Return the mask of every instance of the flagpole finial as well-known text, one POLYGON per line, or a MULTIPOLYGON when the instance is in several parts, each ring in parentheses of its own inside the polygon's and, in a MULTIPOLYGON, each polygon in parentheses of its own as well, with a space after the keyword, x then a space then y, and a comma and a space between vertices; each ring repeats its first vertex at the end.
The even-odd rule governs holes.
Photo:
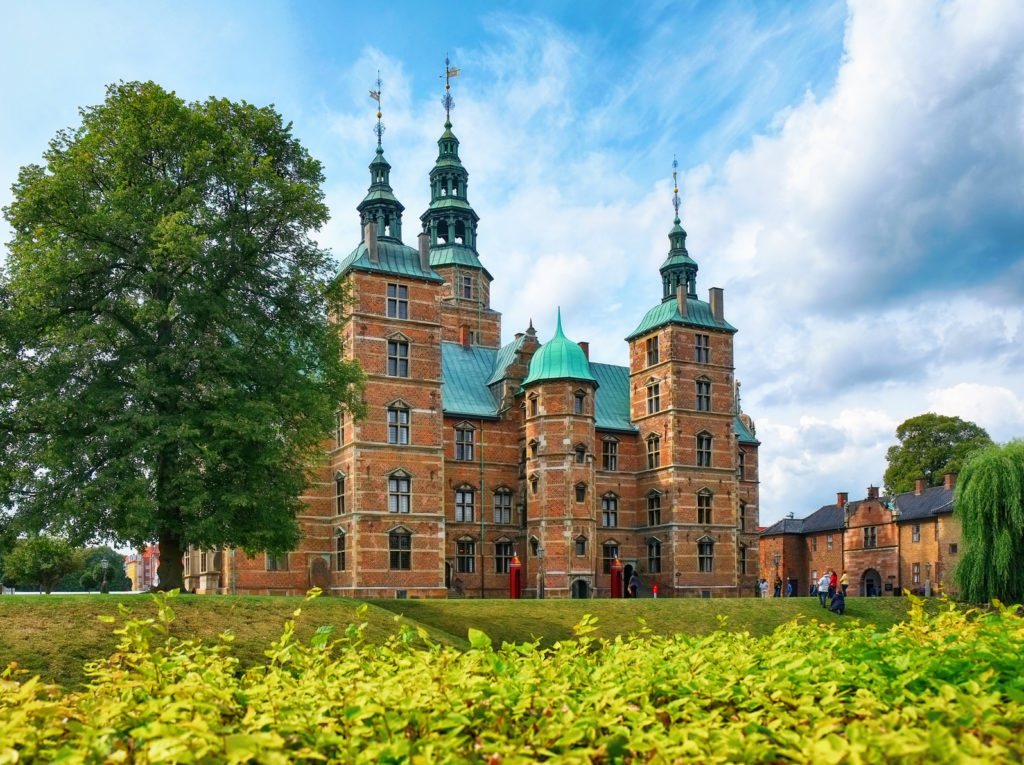
POLYGON ((674 153, 672 165, 673 169, 673 196, 672 200, 675 213, 675 222, 676 224, 680 223, 679 214, 680 199, 678 193, 678 187, 677 174, 678 162, 674 153))
POLYGON ((445 92, 442 100, 442 104, 445 108, 446 112, 446 127, 450 127, 450 113, 453 106, 453 99, 450 93, 450 78, 459 76, 460 70, 452 65, 446 51, 445 66, 445 72, 442 76, 445 80, 445 92))
POLYGON ((381 105, 382 83, 379 70, 378 70, 376 82, 376 90, 370 90, 370 98, 377 102, 377 123, 374 128, 374 132, 377 137, 378 148, 381 148, 382 140, 382 136, 385 128, 382 122, 382 109, 381 105))

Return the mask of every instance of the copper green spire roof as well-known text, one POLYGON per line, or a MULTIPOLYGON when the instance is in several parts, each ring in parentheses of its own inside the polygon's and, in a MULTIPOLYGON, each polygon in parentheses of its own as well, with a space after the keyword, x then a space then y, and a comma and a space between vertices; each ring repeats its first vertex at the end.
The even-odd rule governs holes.
POLYGON ((560 311, 560 307, 557 316, 557 325, 554 337, 539 348, 532 357, 527 378, 522 382, 523 387, 542 381, 569 379, 591 382, 597 387, 597 381, 591 371, 590 364, 581 348, 565 336, 562 329, 560 311))

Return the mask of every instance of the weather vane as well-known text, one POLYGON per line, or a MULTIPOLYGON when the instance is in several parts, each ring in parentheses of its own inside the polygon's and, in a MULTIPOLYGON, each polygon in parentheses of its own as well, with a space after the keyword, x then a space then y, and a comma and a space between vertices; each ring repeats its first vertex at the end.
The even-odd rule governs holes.
POLYGON ((382 135, 385 129, 382 120, 381 104, 382 82, 379 71, 376 81, 376 90, 370 90, 370 97, 378 103, 377 118, 377 123, 374 128, 374 132, 378 139, 378 146, 381 146, 382 135))
POLYGON ((678 164, 675 154, 674 156, 672 165, 673 167, 673 196, 672 200, 675 211, 675 217, 677 224, 679 221, 679 212, 680 200, 678 194, 677 172, 678 164))
POLYGON ((442 99, 442 104, 446 110, 446 122, 450 124, 450 111, 453 106, 453 99, 450 93, 450 79, 459 75, 460 70, 451 66, 451 63, 446 53, 445 66, 446 72, 442 75, 445 79, 445 93, 442 99))

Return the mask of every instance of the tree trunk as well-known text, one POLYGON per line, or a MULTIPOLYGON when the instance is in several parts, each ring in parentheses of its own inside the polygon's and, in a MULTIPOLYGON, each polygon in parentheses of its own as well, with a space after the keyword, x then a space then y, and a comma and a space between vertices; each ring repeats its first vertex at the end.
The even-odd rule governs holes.
POLYGON ((183 553, 179 535, 171 532, 164 532, 159 535, 159 562, 157 571, 158 583, 158 588, 166 592, 175 589, 183 590, 183 566, 182 557, 183 553))

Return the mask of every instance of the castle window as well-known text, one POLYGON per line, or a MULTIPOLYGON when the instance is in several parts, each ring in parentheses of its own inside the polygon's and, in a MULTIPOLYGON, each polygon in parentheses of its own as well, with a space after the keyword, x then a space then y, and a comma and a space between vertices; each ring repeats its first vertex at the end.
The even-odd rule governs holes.
POLYGON ((738 549, 738 567, 740 575, 746 575, 747 571, 747 562, 746 557, 747 550, 746 546, 740 545, 738 549))
POLYGON ((508 524, 512 523, 512 492, 507 489, 498 489, 494 495, 494 522, 500 524, 508 524))
POLYGON ((343 530, 339 529, 336 531, 335 558, 336 570, 340 572, 346 570, 346 535, 343 530))
POLYGON ((654 538, 647 541, 648 571, 653 574, 660 573, 662 568, 661 549, 661 542, 654 538))
POLYGON ((575 447, 574 452, 574 460, 576 464, 584 464, 586 460, 586 449, 585 445, 580 444, 575 447))
POLYGON ((529 400, 530 416, 537 416, 539 408, 538 402, 538 398, 535 394, 530 396, 529 400))
POLYGON ((510 570, 510 566, 513 556, 513 546, 511 542, 503 541, 495 542, 495 572, 501 574, 507 574, 510 570))
POLYGON ((531 440, 529 443, 530 455, 531 458, 535 458, 538 456, 539 446, 539 442, 535 440, 531 440))
POLYGON ((652 434, 647 440, 647 465, 648 469, 654 469, 660 467, 660 437, 652 434))
POLYGON ((410 508, 411 492, 410 477, 404 474, 396 474, 389 477, 388 482, 388 509, 390 513, 410 513, 410 508))
POLYGON ((539 540, 535 537, 531 537, 530 542, 529 541, 531 553, 534 557, 538 557, 540 553, 540 549, 539 540))
POLYGON ((408 287, 404 285, 392 284, 387 284, 387 290, 386 311, 388 317, 404 319, 408 318, 408 287))
POLYGON ((604 470, 613 471, 617 471, 618 442, 614 440, 605 440, 602 444, 602 466, 604 470))
POLYGON ((657 413, 660 409, 660 383, 656 382, 652 382, 647 385, 647 410, 648 414, 657 413))
POLYGON ((737 474, 737 478, 740 480, 744 480, 745 476, 745 451, 741 448, 738 453, 737 474))
POLYGON ((832 550, 833 548, 833 535, 829 534, 826 538, 827 546, 827 550, 832 550))
POLYGON ((537 476, 533 475, 535 476, 531 476, 529 480, 531 488, 531 493, 536 494, 538 491, 539 482, 537 476))
POLYGON ((710 398, 711 382, 699 379, 696 383, 696 409, 699 411, 710 411, 710 398))
POLYGON ((949 543, 949 554, 953 555, 958 554, 958 543, 949 543))
POLYGON ((389 340, 387 344, 387 372, 388 376, 399 377, 409 377, 409 343, 404 341, 394 340, 389 340))
POLYGON ((463 486, 455 491, 455 522, 474 522, 474 505, 475 495, 474 490, 469 487, 463 486))
POLYGON ((912 583, 919 584, 921 580, 920 575, 920 563, 912 563, 912 583))
POLYGON ((647 365, 651 366, 659 363, 659 348, 658 337, 654 336, 646 340, 646 349, 647 365))
POLYGON ((388 444, 407 445, 410 443, 410 434, 409 430, 410 416, 409 409, 403 406, 393 405, 388 407, 387 414, 387 422, 388 424, 387 435, 388 444))
POLYGON ((812 537, 811 540, 811 551, 813 552, 817 552, 817 537, 812 537))
POLYGON ((614 527, 618 525, 618 497, 613 494, 606 494, 601 498, 602 516, 602 526, 607 527, 614 527))
POLYGON ((458 573, 474 573, 475 569, 475 542, 466 540, 461 540, 457 542, 456 557, 456 569, 458 573))
POLYGON ((619 552, 619 548, 617 542, 607 542, 602 547, 602 554, 603 572, 607 574, 611 573, 612 563, 618 558, 619 552))
POLYGON ((739 530, 742 532, 746 531, 746 522, 747 506, 745 502, 741 501, 739 504, 739 530))
POLYGON ((698 570, 702 573, 709 573, 713 571, 713 551, 714 543, 712 539, 705 537, 698 541, 698 570))
POLYGON ((877 529, 873 526, 863 528, 863 546, 866 548, 873 548, 877 546, 877 529))
POLYGON ((462 297, 466 299, 471 299, 473 296, 473 285, 471 276, 463 276, 462 281, 462 297))
POLYGON ((391 570, 411 570, 411 533, 406 530, 397 530, 389 533, 389 562, 391 570))
POLYGON ((916 543, 920 541, 921 534, 920 533, 921 529, 920 524, 915 524, 912 528, 912 541, 916 543))
POLYGON ((696 452, 698 466, 707 467, 711 467, 712 449, 712 438, 710 434, 706 433, 701 433, 696 436, 696 452))
POLYGON ((268 553, 266 556, 266 571, 288 571, 288 557, 287 553, 279 555, 272 555, 268 553))
POLYGON ((340 515, 345 513, 345 475, 339 471, 335 476, 336 502, 336 513, 340 515))
POLYGON ((586 484, 581 482, 575 485, 575 494, 576 502, 584 502, 586 499, 586 492, 587 488, 586 484))
POLYGON ((697 496, 697 524, 708 525, 712 524, 712 503, 713 495, 707 491, 700 491, 697 496))
POLYGON ((344 414, 340 411, 336 413, 336 446, 341 447, 344 442, 344 414))
POLYGON ((585 393, 578 391, 574 395, 574 414, 579 415, 584 414, 585 408, 585 393))
POLYGON ((468 427, 457 427, 455 433, 456 437, 455 446, 455 459, 461 461, 472 461, 474 458, 474 431, 468 427))
POLYGON ((647 518, 649 526, 661 525, 661 493, 656 491, 649 492, 646 497, 647 509, 647 518))
POLYGON ((587 541, 586 537, 581 535, 574 540, 575 544, 575 556, 586 556, 587 541))
POLYGON ((699 363, 709 363, 709 336, 706 334, 695 334, 695 361, 699 363))

